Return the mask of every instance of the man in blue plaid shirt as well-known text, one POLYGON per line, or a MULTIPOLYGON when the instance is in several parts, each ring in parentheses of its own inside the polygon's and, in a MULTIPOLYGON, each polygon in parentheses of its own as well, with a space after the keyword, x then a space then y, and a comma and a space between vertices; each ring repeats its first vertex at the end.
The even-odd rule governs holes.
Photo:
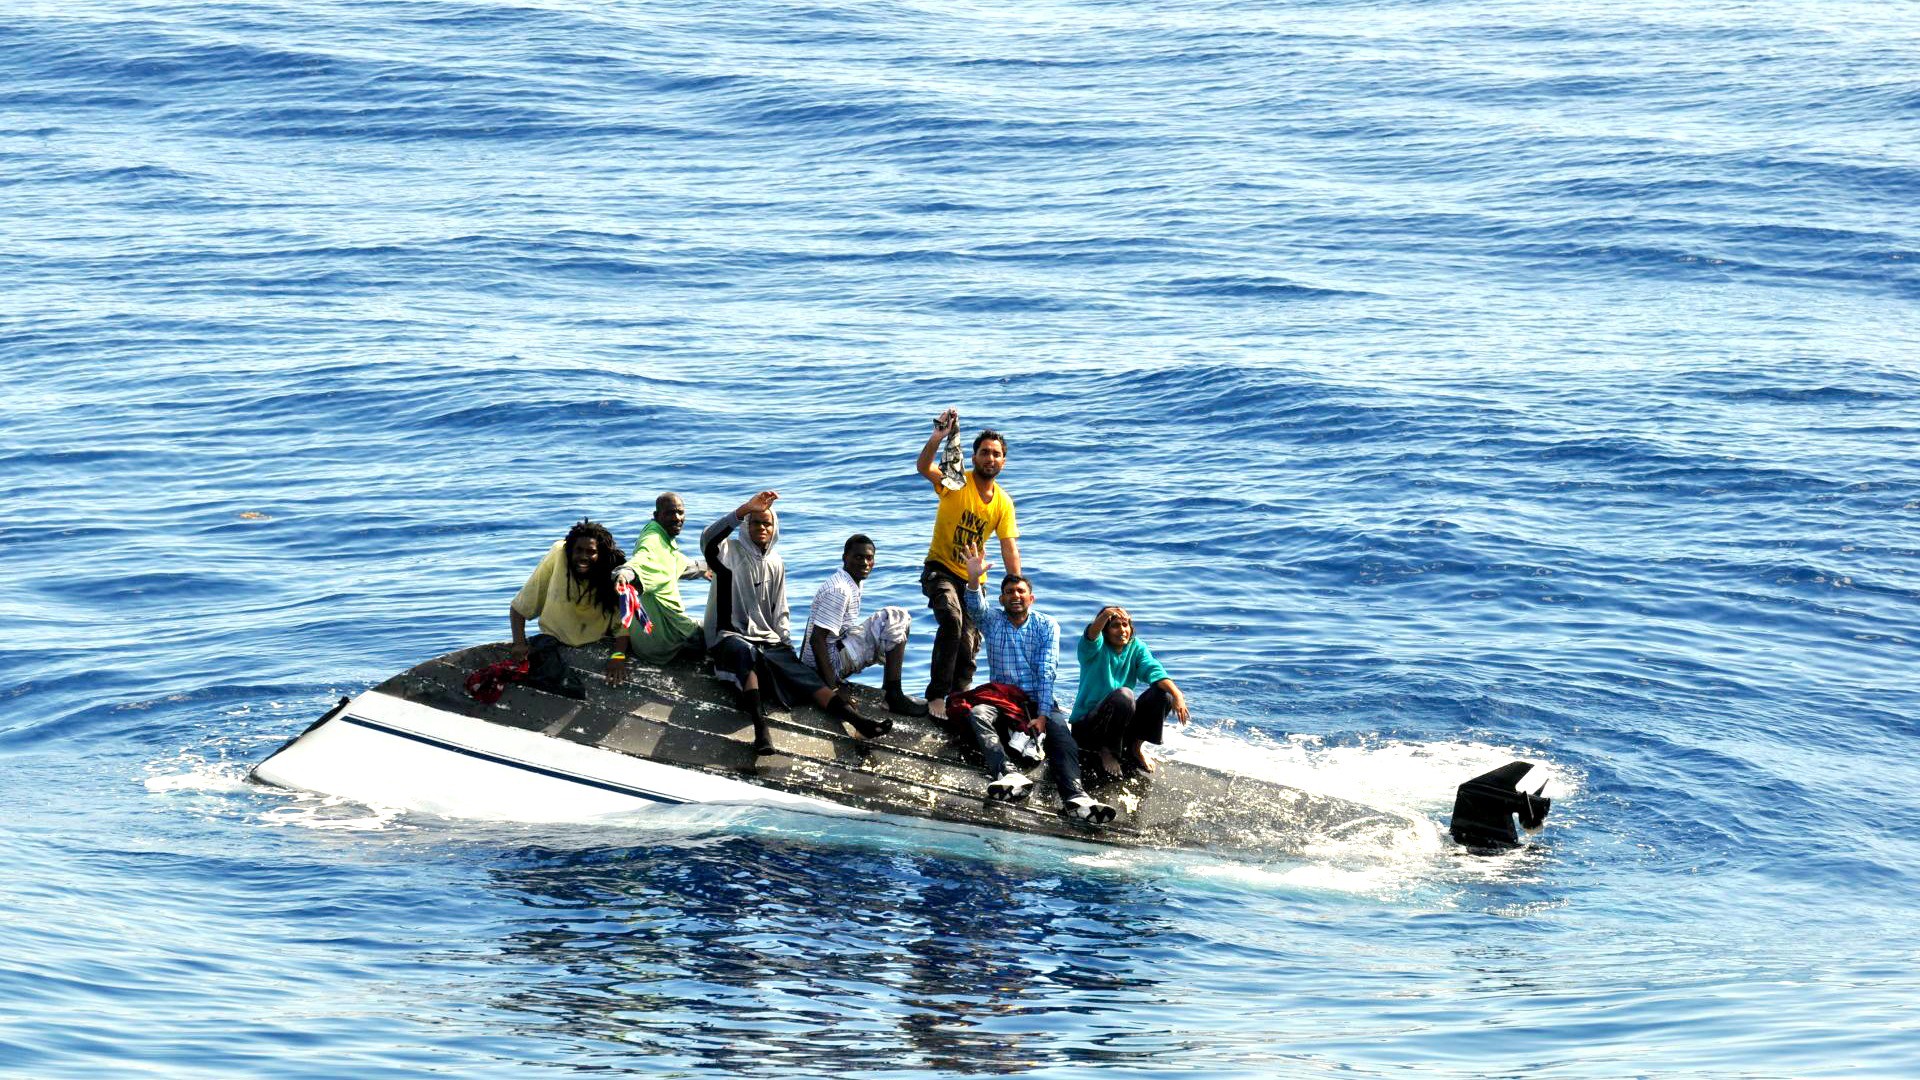
POLYGON ((991 566, 978 544, 966 546, 969 582, 962 598, 971 619, 983 634, 992 682, 949 698, 950 716, 957 720, 965 715, 990 777, 987 797, 1014 803, 1030 794, 1031 780, 1008 764, 1003 738, 1044 733, 1045 756, 1068 817, 1092 824, 1105 824, 1115 817, 1114 809, 1087 796, 1081 782, 1078 748, 1062 710, 1057 710, 1054 695, 1060 627, 1050 616, 1032 610, 1034 595, 1029 580, 1017 573, 1003 577, 999 610, 987 610, 983 598, 984 581, 991 566))

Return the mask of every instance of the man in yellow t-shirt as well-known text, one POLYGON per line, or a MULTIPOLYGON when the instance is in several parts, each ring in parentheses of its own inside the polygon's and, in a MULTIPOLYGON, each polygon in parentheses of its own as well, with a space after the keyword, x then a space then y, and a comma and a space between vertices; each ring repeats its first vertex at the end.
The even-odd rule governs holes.
POLYGON ((918 456, 917 471, 931 482, 940 502, 920 584, 937 622, 927 694, 929 712, 944 720, 946 697, 971 685, 981 636, 967 614, 962 598, 967 585, 967 548, 984 545, 988 533, 998 536, 1003 564, 1008 574, 1021 574, 1014 503, 995 481, 1004 466, 1007 451, 1005 438, 991 429, 984 429, 973 442, 973 467, 956 491, 942 484, 943 472, 935 460, 938 445, 958 428, 957 411, 948 408, 934 421, 934 430, 918 456))

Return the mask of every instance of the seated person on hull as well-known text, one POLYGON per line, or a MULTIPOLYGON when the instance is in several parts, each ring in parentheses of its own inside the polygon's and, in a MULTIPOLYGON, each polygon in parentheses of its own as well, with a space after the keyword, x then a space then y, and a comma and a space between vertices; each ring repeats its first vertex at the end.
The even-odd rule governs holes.
POLYGON ((685 521, 685 506, 680 496, 669 491, 658 496, 653 517, 637 538, 634 552, 619 572, 622 579, 637 582, 646 619, 637 619, 629 627, 629 656, 661 665, 683 652, 691 658, 704 653, 703 626, 688 615, 679 591, 680 579, 710 577, 703 560, 687 560, 677 542, 685 521))
POLYGON ((1116 816, 1112 807, 1091 798, 1081 785, 1078 747, 1063 716, 1055 710, 1054 696, 1059 638, 1058 623, 1032 608, 1034 594, 1030 583, 1023 575, 1009 574, 1003 578, 997 611, 986 608, 981 594, 990 565, 977 543, 965 548, 969 583, 962 596, 972 620, 983 632, 992 682, 950 695, 947 702, 950 726, 969 732, 989 774, 988 798, 1016 802, 1030 794, 1030 780, 1008 764, 1005 740, 1018 731, 1043 737, 1046 760, 1068 817, 1094 824, 1105 824, 1116 816))
POLYGON ((915 717, 927 713, 925 702, 905 695, 901 685, 903 659, 912 621, 911 613, 904 607, 886 606, 865 621, 861 620, 862 584, 875 566, 876 548, 871 538, 857 533, 843 545, 843 564, 813 596, 801 654, 802 661, 813 666, 826 686, 837 691, 846 679, 877 662, 884 662, 883 692, 889 712, 915 717))
POLYGON ((779 532, 772 505, 779 495, 768 489, 708 526, 701 536, 702 550, 714 578, 705 615, 705 638, 716 675, 734 682, 740 693, 740 704, 753 720, 755 754, 775 754, 762 695, 770 691, 783 706, 805 696, 830 715, 850 723, 863 738, 875 738, 891 729, 891 720, 871 721, 856 711, 848 697, 828 688, 795 652, 789 639, 789 612, 782 558, 773 551, 779 532), (740 526, 745 538, 729 535, 740 526))
POLYGON ((611 685, 621 685, 626 675, 625 634, 620 622, 615 570, 625 559, 606 528, 588 518, 581 521, 560 541, 554 543, 510 604, 513 661, 526 662, 537 646, 544 652, 549 645, 585 646, 611 637, 616 640, 604 674, 611 685), (525 634, 528 619, 538 620, 541 632, 531 643, 525 634))
POLYGON ((1071 714, 1072 731, 1081 750, 1098 754, 1103 773, 1115 779, 1134 771, 1151 772, 1153 765, 1145 750, 1145 743, 1161 744, 1165 716, 1171 711, 1184 726, 1190 718, 1183 694, 1135 631, 1128 612, 1116 605, 1102 608, 1078 641, 1079 686, 1071 714), (1143 684, 1147 687, 1136 699, 1132 687, 1143 684))

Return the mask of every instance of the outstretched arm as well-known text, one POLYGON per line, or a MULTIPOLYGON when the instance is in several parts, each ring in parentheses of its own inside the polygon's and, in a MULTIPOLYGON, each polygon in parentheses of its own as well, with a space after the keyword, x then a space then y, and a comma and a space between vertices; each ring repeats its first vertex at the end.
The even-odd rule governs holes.
POLYGON ((752 513, 767 510, 778 497, 776 492, 768 490, 761 492, 727 515, 722 516, 704 529, 701 538, 701 548, 703 556, 709 568, 719 565, 718 545, 744 520, 752 513))
POLYGON ((958 426, 957 410, 949 408, 944 411, 934 420, 932 433, 919 454, 915 470, 931 482, 938 491, 942 478, 942 473, 935 461, 940 443, 958 426))
POLYGON ((1152 685, 1167 692, 1171 700, 1173 711, 1180 724, 1185 725, 1190 721, 1189 710, 1182 693, 1171 678, 1164 678, 1157 681, 1152 685))
POLYGON ((840 688, 841 681, 830 658, 830 644, 831 636, 825 627, 815 625, 810 628, 809 638, 814 665, 817 673, 826 687, 837 692, 840 688))
POLYGON ((1136 638, 1135 643, 1138 660, 1137 677, 1153 686, 1166 692, 1169 696, 1172 709, 1181 724, 1185 725, 1189 720, 1189 712, 1183 694, 1145 643, 1136 638))
POLYGON ((609 685, 617 686, 625 684, 627 671, 627 658, 625 650, 629 639, 626 632, 616 627, 611 636, 612 647, 604 673, 609 685))
POLYGON ((968 574, 968 586, 961 591, 962 601, 971 620, 978 626, 985 626, 990 609, 985 606, 982 596, 985 580, 991 566, 978 544, 970 543, 963 548, 968 574))
POLYGON ((736 519, 744 520, 754 513, 768 511, 779 496, 777 492, 772 490, 763 490, 743 503, 735 512, 736 519))
POLYGON ((1003 536, 999 538, 1000 548, 1006 572, 1010 574, 1022 574, 1021 562, 1016 539, 1003 536))
POLYGON ((968 572, 968 580, 970 585, 983 588, 987 577, 993 565, 985 556, 984 551, 979 544, 971 542, 963 546, 962 551, 968 572))
POLYGON ((660 590, 673 580, 673 561, 678 558, 677 553, 657 543, 648 543, 649 537, 636 547, 634 554, 615 571, 615 581, 633 584, 643 594, 660 590))
POLYGON ((510 603, 509 611, 512 634, 511 659, 517 663, 526 661, 529 656, 529 645, 526 635, 526 624, 544 610, 548 585, 556 573, 565 573, 561 568, 564 558, 564 542, 556 542, 547 552, 510 603))
POLYGON ((512 640, 510 653, 511 659, 517 663, 527 661, 530 651, 530 647, 525 633, 526 619, 518 610, 510 606, 510 621, 512 640))

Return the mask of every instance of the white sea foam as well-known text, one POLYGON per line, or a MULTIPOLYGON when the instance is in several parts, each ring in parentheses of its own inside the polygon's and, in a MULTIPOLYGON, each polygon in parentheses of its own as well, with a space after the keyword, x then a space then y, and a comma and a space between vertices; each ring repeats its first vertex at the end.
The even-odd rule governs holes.
POLYGON ((238 763, 224 762, 215 763, 202 761, 188 763, 183 760, 174 764, 175 771, 156 771, 149 774, 143 782, 146 790, 156 794, 190 792, 225 794, 239 793, 248 789, 247 766, 238 763))
POLYGON ((405 819, 406 811, 397 808, 370 806, 335 797, 288 791, 286 803, 268 810, 258 817, 263 824, 279 827, 295 827, 327 831, 378 832, 411 827, 405 819))
MULTIPOLYGON (((183 797, 196 795, 233 796, 257 794, 274 797, 278 802, 258 815, 258 821, 277 827, 299 827, 335 831, 376 831, 403 827, 405 811, 397 808, 369 806, 336 797, 259 785, 250 779, 251 760, 210 759, 184 752, 172 758, 150 764, 143 785, 150 794, 183 797)), ((239 740, 244 743, 274 743, 272 738, 260 737, 239 740)), ((252 756, 254 750, 243 746, 239 752, 252 756)), ((233 748, 217 744, 215 752, 233 748)))
POLYGON ((1577 790, 1577 780, 1533 750, 1471 742, 1424 743, 1387 739, 1332 744, 1317 736, 1295 735, 1275 740, 1231 726, 1195 726, 1168 732, 1164 757, 1294 787, 1311 793, 1345 799, 1406 817, 1408 824, 1385 822, 1318 838, 1285 860, 1262 864, 1194 861, 1186 869, 1196 877, 1245 885, 1373 896, 1400 895, 1432 885, 1462 880, 1511 877, 1526 864, 1514 856, 1469 856, 1446 836, 1446 822, 1458 784, 1518 758, 1536 763, 1527 785, 1544 784, 1548 797, 1565 798, 1577 790))
POLYGON ((1238 730, 1196 726, 1170 732, 1163 752, 1167 757, 1375 806, 1422 814, 1443 813, 1450 809, 1456 787, 1466 780, 1519 758, 1536 763, 1527 785, 1545 782, 1547 797, 1559 798, 1572 794, 1575 781, 1533 750, 1468 742, 1422 743, 1388 739, 1331 745, 1316 735, 1291 735, 1281 742, 1238 730))

